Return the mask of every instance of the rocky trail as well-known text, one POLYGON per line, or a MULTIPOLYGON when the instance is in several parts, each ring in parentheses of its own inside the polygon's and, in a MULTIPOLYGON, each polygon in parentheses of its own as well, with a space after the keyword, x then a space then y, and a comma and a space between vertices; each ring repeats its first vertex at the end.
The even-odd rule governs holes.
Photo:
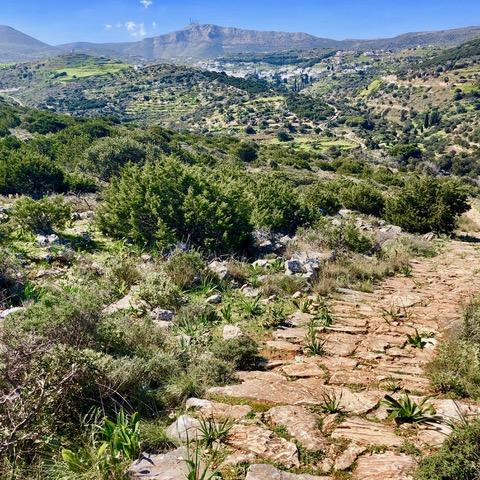
MULTIPOLYGON (((408 480, 416 462, 412 447, 424 452, 442 443, 451 430, 449 425, 452 420, 478 413, 479 406, 433 396, 424 367, 434 354, 436 344, 442 341, 442 333, 461 318, 462 304, 480 290, 480 246, 472 239, 449 241, 438 256, 413 261, 411 275, 388 278, 377 285, 373 293, 340 290, 328 303, 334 323, 317 331, 317 338, 324 351, 322 355, 308 355, 306 347, 311 340, 311 330, 314 314, 297 311, 290 317, 288 326, 278 329, 265 342, 263 353, 268 360, 265 370, 239 373, 241 384, 212 388, 207 399, 189 399, 187 406, 192 411, 217 419, 228 417, 235 421, 224 443, 229 452, 223 465, 235 465, 245 461, 251 464, 246 475, 247 480, 314 480, 342 478, 357 480, 408 480), (406 391, 415 400, 431 396, 428 402, 436 411, 430 423, 398 425, 389 418, 382 399, 393 391, 397 397, 406 391), (407 344, 407 336, 418 332, 428 342, 424 350, 407 344), (315 475, 281 472, 276 467, 295 472, 316 471, 315 475), (339 411, 326 414, 327 409, 339 411)), ((149 457, 131 467, 132 478, 185 479, 185 463, 180 449, 168 454, 149 457)), ((192 439, 198 430, 198 419, 184 414, 170 428, 181 436, 187 429, 192 439)))

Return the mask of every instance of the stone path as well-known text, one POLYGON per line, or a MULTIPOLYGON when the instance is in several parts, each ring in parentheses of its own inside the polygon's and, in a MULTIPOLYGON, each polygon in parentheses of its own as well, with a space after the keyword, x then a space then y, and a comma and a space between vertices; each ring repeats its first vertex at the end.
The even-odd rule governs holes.
POLYGON ((432 394, 424 370, 445 330, 461 319, 461 305, 480 290, 480 252, 475 243, 453 241, 448 243, 441 254, 434 258, 413 261, 411 277, 392 277, 381 282, 372 294, 348 290, 338 291, 329 304, 334 320, 332 326, 319 331, 317 336, 325 342, 326 355, 309 357, 305 352, 307 325, 314 315, 298 312, 291 316, 289 326, 278 330, 265 342, 265 353, 270 360, 266 371, 240 373, 241 383, 209 390, 209 402, 192 400, 190 406, 218 418, 233 417, 235 423, 225 443, 232 453, 225 461, 226 466, 245 460, 252 464, 246 478, 250 480, 285 479, 328 479, 338 471, 348 471, 353 480, 408 480, 415 465, 415 457, 408 455, 408 445, 423 450, 442 443, 450 431, 449 421, 463 414, 478 414, 477 406, 434 397, 428 402, 434 406, 439 423, 399 427, 387 417, 386 408, 379 402, 395 387, 418 399, 432 394), (407 334, 414 334, 416 330, 433 334, 432 342, 423 350, 406 345, 407 334), (341 413, 324 413, 323 407, 328 398, 337 403, 341 413), (301 451, 322 453, 306 466, 301 451), (274 469, 271 462, 290 470, 293 474, 274 469), (303 474, 310 468, 315 475, 303 474))

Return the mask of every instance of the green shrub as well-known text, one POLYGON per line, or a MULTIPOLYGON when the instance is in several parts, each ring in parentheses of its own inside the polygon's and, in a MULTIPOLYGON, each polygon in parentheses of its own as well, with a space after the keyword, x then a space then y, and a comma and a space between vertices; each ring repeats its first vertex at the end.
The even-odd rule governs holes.
POLYGON ((54 197, 45 197, 39 200, 34 200, 29 197, 24 197, 16 201, 12 209, 11 216, 11 220, 15 226, 22 230, 37 233, 49 233, 54 230, 59 229, 63 229, 72 216, 72 211, 70 205, 60 196, 54 197))
POLYGON ((340 197, 344 207, 365 214, 379 216, 382 214, 384 207, 384 199, 382 193, 376 188, 368 184, 362 183, 353 184, 341 190, 340 197))
POLYGON ((33 133, 45 134, 58 132, 66 128, 71 121, 67 116, 62 117, 58 115, 47 112, 36 111, 31 113, 25 118, 26 128, 29 131, 33 133))
POLYGON ((255 182, 252 192, 252 204, 253 206, 252 219, 253 224, 258 228, 265 228, 274 231, 293 231, 299 224, 301 219, 300 208, 298 202, 298 196, 291 185, 280 179, 269 176, 263 176, 255 182))
POLYGON ((478 299, 473 299, 465 310, 461 327, 450 333, 450 337, 441 344, 435 358, 429 363, 427 371, 433 387, 439 392, 452 394, 460 398, 467 397, 475 399, 480 399, 480 303, 478 299))
POLYGON ((299 201, 301 206, 303 216, 307 223, 313 224, 326 215, 335 215, 341 209, 341 204, 335 191, 326 184, 318 182, 305 188, 301 193, 299 201))
POLYGON ((67 188, 65 176, 63 170, 46 157, 35 153, 27 152, 20 153, 11 155, 6 161, 0 161, 0 171, 3 172, 0 179, 0 193, 5 194, 16 194, 35 195, 64 192, 67 188))
POLYGON ((146 150, 142 144, 128 137, 104 137, 96 141, 85 153, 85 168, 88 173, 93 173, 101 179, 106 180, 119 173, 124 166, 128 163, 141 163, 145 160, 146 154, 146 150))
POLYGON ((415 480, 476 480, 479 478, 480 464, 480 421, 476 420, 470 424, 466 425, 457 426, 438 451, 427 457, 421 460, 419 467, 415 474, 415 480))
POLYGON ((258 155, 258 145, 253 142, 243 142, 238 145, 235 151, 236 156, 243 162, 251 163, 257 159, 258 155))
POLYGON ((226 252, 240 250, 247 246, 250 241, 251 227, 249 221, 250 212, 247 204, 233 184, 218 180, 203 170, 185 166, 175 159, 169 158, 163 161, 141 167, 133 165, 126 167, 119 179, 115 178, 105 193, 104 201, 98 212, 98 224, 103 232, 117 238, 127 238, 139 244, 145 244, 162 249, 170 248, 179 242, 185 242, 210 252, 226 252))
POLYGON ((450 233, 455 229, 457 220, 460 215, 469 209, 466 192, 457 182, 449 180, 439 180, 432 177, 421 177, 408 180, 403 188, 396 194, 387 199, 385 211, 385 218, 390 222, 412 233, 426 233, 430 232, 445 233, 450 233))
POLYGON ((227 340, 219 340, 211 346, 211 351, 216 357, 233 365, 236 370, 250 370, 254 369, 258 366, 259 358, 259 353, 258 346, 254 340, 246 335, 238 338, 227 340))
POLYGON ((147 303, 152 309, 159 307, 166 309, 175 308, 179 306, 181 302, 181 293, 179 289, 171 280, 165 271, 159 270, 149 275, 144 281, 140 283, 137 294, 139 299, 147 303))
POLYGON ((165 266, 165 270, 176 286, 183 290, 190 289, 200 282, 205 272, 205 265, 200 253, 195 251, 190 251, 186 252, 178 249, 171 253, 165 266))

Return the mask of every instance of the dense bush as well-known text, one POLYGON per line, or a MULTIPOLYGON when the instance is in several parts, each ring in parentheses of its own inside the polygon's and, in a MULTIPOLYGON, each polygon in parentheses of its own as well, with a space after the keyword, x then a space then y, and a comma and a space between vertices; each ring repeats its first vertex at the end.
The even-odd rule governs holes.
POLYGON ((243 142, 238 145, 235 151, 236 155, 242 162, 246 162, 248 163, 252 162, 256 160, 258 155, 258 146, 253 142, 243 142))
POLYGON ((66 128, 72 121, 67 117, 62 117, 53 113, 36 111, 29 114, 25 120, 27 130, 33 133, 45 134, 58 132, 66 128))
POLYGON ((18 194, 35 195, 51 193, 60 193, 65 191, 67 187, 64 173, 62 169, 49 159, 47 157, 26 151, 18 154, 13 154, 6 160, 0 162, 0 193, 7 194, 18 194))
POLYGON ((456 182, 448 180, 439 180, 432 177, 411 178, 400 191, 387 199, 385 210, 385 218, 390 222, 410 232, 421 233, 435 232, 440 233, 451 233, 455 228, 458 216, 468 210, 467 195, 463 188, 456 182))
POLYGON ((469 424, 457 426, 438 451, 427 457, 421 460, 419 467, 415 474, 415 480, 476 480, 479 478, 480 464, 480 421, 476 420, 469 424))
POLYGON ((105 193, 104 202, 99 210, 98 221, 100 228, 106 233, 117 238, 125 238, 140 244, 145 244, 162 249, 169 248, 181 241, 211 252, 224 252, 240 250, 249 243, 251 230, 249 219, 250 214, 247 203, 241 196, 240 192, 227 182, 219 180, 202 170, 186 166, 171 157, 155 163, 151 163, 143 167, 132 165, 126 167, 119 179, 113 179, 112 183, 105 193))
POLYGON ((252 190, 252 204, 253 206, 252 219, 254 225, 259 228, 266 228, 275 231, 292 231, 298 226, 301 220, 300 208, 298 202, 298 196, 290 184, 280 179, 270 176, 263 176, 256 180, 252 190))
POLYGON ((313 224, 326 215, 335 215, 342 208, 337 194, 334 189, 330 187, 325 183, 317 182, 305 188, 301 193, 299 200, 304 218, 307 223, 313 224))
POLYGON ((67 222, 71 219, 72 213, 71 207, 67 204, 61 196, 45 197, 39 200, 34 200, 29 197, 24 197, 16 201, 11 213, 11 220, 16 227, 24 231, 43 233, 49 233, 54 230, 64 228, 67 222))
POLYGON ((428 373, 433 387, 438 391, 459 397, 480 398, 480 303, 478 299, 472 301, 467 307, 464 313, 463 322, 460 329, 451 332, 450 336, 440 346, 436 356, 428 366, 428 373))
POLYGON ((96 141, 85 153, 85 163, 84 168, 90 173, 94 174, 103 180, 107 180, 112 176, 116 174, 128 163, 142 163, 145 159, 146 155, 146 151, 143 145, 136 141, 128 137, 104 137, 96 141))
POLYGON ((379 216, 382 214, 384 207, 384 199, 382 193, 376 188, 368 184, 362 183, 353 184, 341 190, 340 197, 344 207, 365 214, 379 216))

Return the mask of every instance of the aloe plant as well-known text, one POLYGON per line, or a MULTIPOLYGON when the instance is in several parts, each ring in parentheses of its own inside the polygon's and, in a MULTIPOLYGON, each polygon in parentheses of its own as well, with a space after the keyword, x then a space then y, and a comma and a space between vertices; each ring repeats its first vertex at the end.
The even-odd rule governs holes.
POLYGON ((385 396, 382 402, 387 408, 390 418, 395 420, 398 423, 423 423, 428 421, 432 421, 432 415, 436 414, 432 405, 425 405, 429 399, 428 397, 417 403, 407 394, 401 396, 398 400, 389 395, 385 396))

